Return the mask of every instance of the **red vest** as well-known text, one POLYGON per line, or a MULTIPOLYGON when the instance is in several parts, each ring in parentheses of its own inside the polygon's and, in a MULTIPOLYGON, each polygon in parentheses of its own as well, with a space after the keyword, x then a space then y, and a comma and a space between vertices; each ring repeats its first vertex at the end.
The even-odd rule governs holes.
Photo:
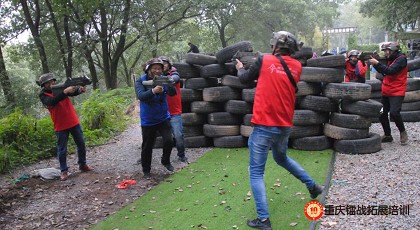
MULTIPOLYGON (((290 81, 280 62, 276 56, 272 55, 264 55, 257 84, 254 100, 253 113, 251 122, 258 125, 291 127, 293 118, 296 97, 295 88, 290 81)), ((297 83, 300 79, 302 67, 300 62, 288 56, 282 56, 286 63, 296 82, 297 83)))
MULTIPOLYGON (((73 127, 79 124, 79 120, 73 105, 69 98, 67 97, 56 104, 55 106, 48 106, 48 109, 50 113, 54 126, 54 130, 55 132, 60 131, 62 131, 73 127)), ((52 94, 48 93, 43 93, 46 95, 50 97, 54 97, 52 94)))
POLYGON ((177 92, 177 94, 173 96, 171 96, 167 95, 168 110, 169 110, 171 116, 173 115, 182 114, 181 94, 180 89, 180 82, 179 82, 175 85, 177 92))
MULTIPOLYGON (((346 71, 345 82, 357 82, 358 78, 356 74, 356 66, 353 66, 348 60, 346 63, 346 68, 345 66, 346 71)), ((363 63, 360 61, 358 61, 356 65, 358 66, 360 76, 363 78, 365 78, 366 71, 367 67, 367 65, 363 66, 363 63)))
MULTIPOLYGON (((408 66, 406 64, 405 68, 398 73, 394 75, 386 75, 384 78, 382 85, 382 95, 385 96, 405 96, 407 82, 408 66)), ((399 58, 406 58, 404 57, 406 56, 402 55, 396 59, 392 62, 388 61, 388 66, 390 66, 399 58)))

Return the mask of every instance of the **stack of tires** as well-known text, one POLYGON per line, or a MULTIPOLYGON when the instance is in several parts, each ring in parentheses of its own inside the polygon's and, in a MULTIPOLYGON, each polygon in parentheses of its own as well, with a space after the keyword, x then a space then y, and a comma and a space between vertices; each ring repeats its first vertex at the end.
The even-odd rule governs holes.
MULTIPOLYGON (((307 47, 293 56, 303 64, 301 79, 297 84, 298 88, 295 113, 293 119, 293 125, 289 143, 292 148, 303 150, 321 150, 331 148, 339 152, 352 154, 359 153, 371 153, 381 150, 380 135, 368 132, 371 122, 378 119, 382 105, 380 101, 381 82, 377 80, 369 80, 366 84, 360 83, 343 83, 344 75, 345 57, 341 55, 334 55, 316 58, 312 58, 312 49, 307 47)), ((181 88, 181 96, 183 107, 184 139, 186 148, 207 147, 211 146, 229 148, 247 146, 247 139, 252 131, 251 120, 256 83, 246 84, 240 84, 232 57, 239 52, 253 52, 251 42, 243 41, 222 49, 214 56, 198 53, 188 53, 184 63, 174 63, 183 81, 183 88, 181 88)), ((407 85, 407 94, 403 106, 408 115, 402 115, 406 118, 412 116, 417 116, 420 104, 420 86, 418 81, 412 82, 407 85)), ((252 62, 259 55, 248 55, 248 61, 252 62)), ((155 147, 161 147, 158 140, 155 147)))
POLYGON ((330 122, 324 126, 324 134, 334 140, 334 150, 340 152, 350 154, 359 154, 372 153, 381 150, 381 140, 379 134, 369 132, 372 118, 379 118, 382 107, 381 103, 371 99, 369 99, 371 94, 371 85, 363 83, 332 83, 327 85, 324 90, 324 94, 326 97, 340 101, 340 113, 331 113, 330 122))
POLYGON ((401 111, 402 120, 405 122, 416 122, 420 121, 420 79, 416 78, 408 78, 407 83, 406 92, 402 106, 401 111))
MULTIPOLYGON (((300 81, 298 83, 298 89, 296 107, 295 113, 293 119, 293 125, 290 137, 291 148, 305 150, 322 150, 332 147, 332 142, 330 138, 324 135, 324 124, 328 123, 330 114, 337 111, 339 107, 337 101, 329 98, 322 95, 322 91, 325 86, 331 83, 338 83, 343 81, 344 71, 343 67, 345 63, 344 57, 340 55, 328 56, 313 59, 308 57, 305 62, 301 61, 303 67, 300 81)), ((300 56, 298 60, 303 60, 300 56)))

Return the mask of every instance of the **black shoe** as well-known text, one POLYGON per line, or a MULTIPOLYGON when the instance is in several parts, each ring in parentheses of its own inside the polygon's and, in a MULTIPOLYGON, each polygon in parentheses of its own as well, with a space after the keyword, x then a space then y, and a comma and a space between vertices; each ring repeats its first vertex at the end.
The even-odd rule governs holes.
POLYGON ((323 187, 319 185, 315 184, 315 186, 313 188, 309 189, 310 194, 312 199, 315 199, 318 195, 322 194, 323 190, 323 187))
POLYGON ((271 223, 269 219, 267 218, 266 220, 262 221, 260 219, 256 218, 256 219, 247 221, 247 225, 252 228, 255 228, 263 230, 272 230, 271 223))
POLYGON ((188 163, 188 158, 184 156, 180 156, 182 157, 179 157, 179 159, 181 162, 188 163))
POLYGON ((387 136, 385 135, 381 137, 381 141, 382 143, 387 142, 392 142, 393 141, 393 137, 391 136, 387 136))
POLYGON ((174 168, 170 163, 163 166, 169 171, 173 172, 174 170, 174 168))
POLYGON ((144 176, 144 179, 150 180, 151 178, 151 173, 149 172, 145 172, 142 174, 144 174, 143 178, 144 176))

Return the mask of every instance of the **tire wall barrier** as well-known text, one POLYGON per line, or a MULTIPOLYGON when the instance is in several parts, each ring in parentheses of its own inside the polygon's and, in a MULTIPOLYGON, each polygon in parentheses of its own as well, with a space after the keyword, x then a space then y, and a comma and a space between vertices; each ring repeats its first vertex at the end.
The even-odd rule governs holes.
MULTIPOLYGON (((305 47, 305 55, 299 54, 294 56, 303 66, 301 79, 298 83, 298 89, 292 131, 289 141, 289 147, 301 150, 315 151, 332 148, 336 151, 349 154, 363 154, 376 152, 382 149, 379 134, 369 132, 370 123, 377 121, 382 108, 380 101, 381 81, 377 80, 368 80, 364 83, 352 83, 344 82, 345 66, 344 56, 311 58, 312 48, 305 47)), ((242 41, 222 49, 214 56, 203 54, 188 54, 186 61, 174 64, 185 83, 181 91, 185 145, 186 148, 213 147, 230 148, 247 147, 247 141, 252 132, 252 111, 255 89, 257 82, 242 84, 236 74, 235 63, 231 61, 236 52, 243 54, 249 53, 253 58, 244 59, 244 66, 250 66, 256 59, 251 43, 247 41, 242 41)), ((420 80, 409 79, 407 86, 408 98, 404 101, 402 111, 403 121, 420 121, 420 80)), ((158 138, 154 148, 162 148, 158 138)))

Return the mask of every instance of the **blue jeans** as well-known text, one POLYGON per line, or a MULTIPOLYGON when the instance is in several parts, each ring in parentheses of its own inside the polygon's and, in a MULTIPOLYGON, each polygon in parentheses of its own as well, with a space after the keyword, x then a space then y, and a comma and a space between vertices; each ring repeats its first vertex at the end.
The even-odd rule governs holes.
POLYGON ((178 115, 172 115, 170 120, 172 128, 172 133, 174 137, 176 146, 178 153, 176 154, 180 157, 184 157, 185 155, 184 137, 183 128, 182 118, 181 114, 176 114, 178 115))
POLYGON ((61 172, 66 171, 68 170, 67 161, 67 150, 68 138, 69 134, 71 134, 77 146, 78 162, 79 165, 83 165, 86 164, 86 152, 84 136, 80 124, 77 125, 73 127, 62 131, 57 131, 56 133, 58 150, 57 148, 57 154, 60 165, 60 168, 61 172))
POLYGON ((284 168, 306 185, 307 188, 309 189, 315 186, 315 182, 300 165, 300 164, 287 156, 288 143, 288 139, 291 132, 291 127, 272 127, 256 125, 253 129, 253 131, 249 138, 248 142, 250 153, 250 162, 249 166, 250 176, 250 183, 256 206, 257 213, 259 219, 269 218, 268 206, 264 181, 264 174, 268 153, 270 148, 272 149, 273 157, 276 163, 284 168))

